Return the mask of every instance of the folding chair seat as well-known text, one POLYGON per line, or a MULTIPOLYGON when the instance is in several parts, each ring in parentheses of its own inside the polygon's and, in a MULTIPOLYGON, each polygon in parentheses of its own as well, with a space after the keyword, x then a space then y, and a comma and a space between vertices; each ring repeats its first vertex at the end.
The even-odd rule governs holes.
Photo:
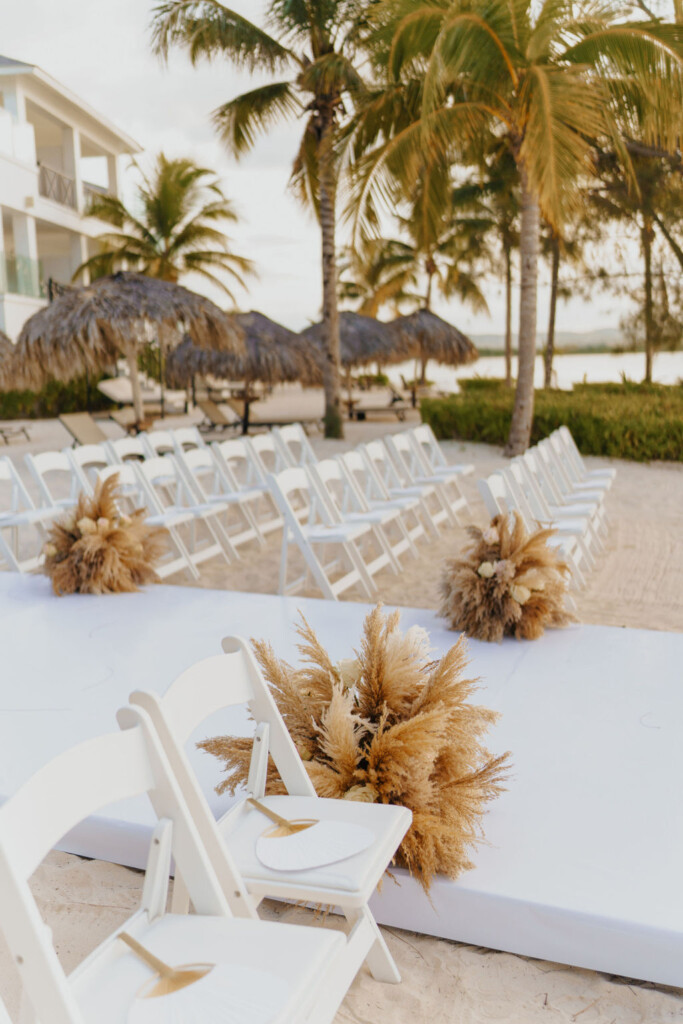
POLYGON ((97 472, 112 463, 111 455, 107 447, 103 444, 86 444, 75 447, 64 447, 63 452, 72 464, 73 470, 78 477, 82 488, 87 493, 92 493, 94 482, 97 478, 97 472))
POLYGON ((180 470, 175 455, 165 455, 151 458, 135 465, 134 469, 145 482, 148 490, 154 497, 158 511, 189 518, 191 539, 187 546, 192 563, 196 567, 208 560, 218 557, 228 562, 239 557, 221 522, 221 518, 228 509, 227 503, 199 501, 188 484, 184 475, 180 470), (198 527, 204 528, 206 535, 202 544, 198 535, 198 527))
MULTIPOLYGON (((515 511, 520 517, 527 531, 532 532, 539 526, 522 492, 512 490, 509 484, 509 480, 502 472, 495 472, 488 477, 477 480, 478 490, 484 502, 488 514, 492 518, 498 515, 508 515, 515 511)), ((585 586, 585 578, 583 572, 583 565, 592 566, 592 557, 586 553, 585 545, 580 545, 577 536, 555 533, 548 541, 548 545, 556 550, 570 566, 572 573, 572 583, 576 588, 585 586)))
MULTIPOLYGON (((364 938, 349 937, 358 968, 365 958, 376 980, 398 982, 400 976, 367 904, 410 825, 412 814, 407 808, 317 797, 304 765, 282 719, 248 644, 239 637, 227 637, 223 642, 223 654, 207 658, 183 672, 162 696, 138 691, 131 695, 130 702, 145 709, 154 725, 199 832, 211 852, 213 816, 185 752, 197 731, 213 714, 236 705, 245 705, 256 723, 247 794, 258 799, 285 817, 341 820, 366 827, 374 834, 371 847, 335 864, 303 871, 274 871, 261 864, 255 853, 256 841, 266 826, 262 814, 245 802, 245 794, 218 820, 218 831, 239 870, 255 907, 265 896, 338 906, 352 925, 365 921, 364 938), (271 755, 287 790, 287 795, 264 797, 267 763, 271 755)), ((173 910, 187 910, 187 901, 176 877, 173 910)))
POLYGON ((47 535, 47 530, 54 517, 63 514, 62 507, 50 508, 46 507, 36 508, 12 461, 6 456, 0 458, 0 557, 13 572, 30 572, 38 569, 42 561, 42 548, 47 535), (34 535, 32 542, 28 542, 22 534, 21 530, 31 530, 34 535))
POLYGON ((419 501, 424 521, 428 528, 434 536, 438 536, 440 524, 446 520, 450 521, 450 513, 443 508, 435 487, 427 484, 406 484, 400 475, 384 444, 376 440, 359 445, 357 450, 363 454, 387 492, 388 497, 393 499, 414 498, 419 501))
MULTIPOLYGON (((247 496, 251 502, 253 494, 261 494, 261 501, 252 505, 260 532, 264 537, 269 533, 282 527, 283 519, 272 497, 267 482, 267 475, 270 470, 252 444, 250 438, 244 436, 238 439, 215 442, 211 445, 211 450, 217 464, 229 480, 233 481, 239 491, 247 496)), ((272 465, 282 467, 282 463, 275 458, 272 465)))
POLYGON ((315 464, 318 460, 303 427, 299 422, 281 427, 275 427, 272 431, 273 440, 290 461, 290 464, 306 466, 315 464))
POLYGON ((427 535, 421 516, 421 507, 419 499, 414 497, 391 497, 366 456, 361 451, 351 450, 335 457, 344 465, 347 475, 369 509, 382 511, 386 509, 399 511, 413 552, 417 557, 417 550, 414 546, 414 541, 427 535))
POLYGON ((252 509, 252 505, 261 501, 262 492, 256 489, 249 491, 241 490, 231 473, 227 463, 219 464, 210 449, 206 447, 182 451, 176 455, 178 465, 184 473, 189 486, 194 491, 196 500, 201 504, 214 504, 226 507, 226 514, 221 522, 234 548, 255 539, 260 546, 264 546, 264 540, 252 509), (231 510, 235 512, 239 521, 237 530, 231 528, 228 515, 231 510))
POLYGON ((49 451, 34 454, 29 453, 24 456, 29 472, 37 488, 39 499, 38 507, 59 508, 63 510, 74 506, 82 489, 81 477, 66 454, 60 451, 49 451))
POLYGON ((294 467, 277 474, 268 474, 267 482, 284 522, 279 581, 279 594, 291 593, 303 586, 310 574, 326 598, 336 600, 339 594, 358 584, 368 598, 374 596, 376 589, 357 544, 372 531, 368 523, 330 523, 326 506, 319 497, 310 476, 304 467, 294 467), (306 574, 292 582, 287 583, 289 550, 291 543, 298 547, 306 566, 306 574), (331 546, 338 552, 331 561, 326 561, 326 549, 331 546), (307 513, 301 522, 295 507, 295 503, 307 513), (332 575, 337 569, 344 573, 333 580, 332 575))
MULTIPOLYGON (((193 1004, 178 1019, 205 1019, 204 994, 215 979, 226 1008, 243 1003, 251 1008, 250 1019, 268 1024, 314 1024, 331 1021, 353 976, 344 936, 327 930, 253 920, 244 885, 225 846, 216 842, 210 859, 162 749, 142 708, 129 708, 118 714, 122 731, 89 740, 51 760, 0 808, 0 925, 11 954, 19 968, 24 1000, 22 1020, 40 1024, 127 1024, 142 987, 155 976, 119 937, 123 931, 171 965, 203 962, 217 965, 206 980, 183 990, 183 1002, 193 1004), (27 881, 48 851, 75 825, 113 802, 146 795, 150 798, 158 822, 152 839, 140 907, 67 977, 52 944, 27 881), (196 913, 191 916, 165 913, 172 856, 185 881, 196 913)), ((169 1021, 173 1019, 175 995, 164 998, 169 1021)))
POLYGON ((448 478, 432 473, 425 464, 419 449, 406 433, 387 436, 384 441, 391 457, 403 482, 410 485, 420 484, 433 486, 442 510, 445 514, 444 519, 452 525, 460 523, 460 512, 467 506, 455 474, 448 478))
POLYGON ((171 557, 157 564, 156 571, 160 578, 165 579, 179 572, 187 572, 192 579, 199 579, 199 574, 193 563, 189 552, 179 533, 179 528, 192 522, 192 515, 160 509, 154 494, 147 486, 145 480, 135 472, 135 464, 130 461, 121 465, 110 466, 98 472, 98 480, 103 481, 116 474, 120 490, 120 511, 129 514, 137 508, 144 508, 148 511, 146 522, 151 526, 161 526, 167 531, 171 552, 171 557))
POLYGON ((197 448, 208 448, 207 443, 196 426, 177 428, 169 432, 172 438, 176 455, 185 451, 197 448))
POLYGON ((110 455, 110 460, 112 464, 120 464, 129 460, 136 461, 142 461, 148 457, 148 452, 139 435, 135 437, 125 437, 119 438, 106 442, 105 445, 110 455))
POLYGON ((347 473, 344 464, 334 459, 327 459, 309 466, 308 470, 322 500, 326 503, 331 522, 368 523, 379 548, 378 557, 366 565, 371 576, 388 565, 395 574, 400 571, 400 555, 412 548, 398 509, 379 509, 370 510, 347 473))
POLYGON ((568 427, 563 425, 556 432, 562 442, 576 473, 579 482, 587 482, 608 490, 616 476, 616 469, 608 467, 588 469, 568 427))

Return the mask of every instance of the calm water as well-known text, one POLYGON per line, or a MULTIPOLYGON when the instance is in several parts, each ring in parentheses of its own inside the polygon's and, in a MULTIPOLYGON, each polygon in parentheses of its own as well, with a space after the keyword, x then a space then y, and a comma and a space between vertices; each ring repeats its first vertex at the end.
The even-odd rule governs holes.
MULTIPOLYGON (((555 385, 569 390, 574 383, 583 381, 594 382, 612 381, 619 382, 624 374, 631 381, 640 381, 644 378, 645 358, 644 353, 601 354, 568 354, 555 356, 554 363, 555 385)), ((457 379, 476 377, 504 378, 504 356, 488 356, 480 358, 474 365, 455 369, 429 362, 427 376, 444 390, 456 390, 457 379)), ((683 352, 666 352, 655 355, 653 376, 656 381, 665 384, 675 384, 683 379, 683 352)), ((413 377, 414 367, 412 362, 388 369, 389 375, 398 382, 400 373, 407 377, 413 377)), ((534 381, 539 388, 543 385, 544 373, 542 356, 537 356, 534 381)), ((516 368, 516 360, 513 360, 513 374, 516 368)))

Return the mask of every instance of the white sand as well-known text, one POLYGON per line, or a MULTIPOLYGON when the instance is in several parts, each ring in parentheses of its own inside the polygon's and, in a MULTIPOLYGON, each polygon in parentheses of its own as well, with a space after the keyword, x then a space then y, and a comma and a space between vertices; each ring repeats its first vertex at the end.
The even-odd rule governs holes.
MULTIPOLYGON (((683 992, 386 928, 384 932, 404 978, 401 986, 378 985, 364 969, 357 978, 336 1019, 339 1024, 482 1024, 499 1021, 515 1024, 653 1024, 683 1020, 683 992)), ((606 502, 612 524, 606 550, 577 601, 581 621, 683 631, 683 465, 615 462, 619 474, 606 502)), ((52 853, 35 874, 32 885, 65 967, 70 970, 135 908, 140 897, 141 875, 120 866, 52 853)), ((435 606, 440 562, 458 551, 465 531, 452 528, 436 543, 420 545, 420 561, 405 560, 400 578, 386 571, 376 578, 383 601, 404 604, 408 593, 411 606, 435 606)), ((241 561, 233 567, 209 562, 199 585, 265 592, 276 592, 278 535, 270 537, 266 549, 241 548, 241 561)), ((475 463, 475 475, 465 481, 475 523, 487 519, 476 489, 476 478, 504 464, 500 451, 487 445, 446 443, 447 459, 475 463)), ((384 422, 349 425, 345 443, 312 438, 321 457, 398 427, 393 417, 384 422)), ((62 446, 69 441, 58 423, 31 424, 32 444, 13 444, 7 452, 18 458, 26 451, 62 446)), ((0 945, 0 990, 15 1020, 20 996, 17 976, 6 949, 0 945)), ((311 921, 305 911, 267 903, 264 916, 311 921)))

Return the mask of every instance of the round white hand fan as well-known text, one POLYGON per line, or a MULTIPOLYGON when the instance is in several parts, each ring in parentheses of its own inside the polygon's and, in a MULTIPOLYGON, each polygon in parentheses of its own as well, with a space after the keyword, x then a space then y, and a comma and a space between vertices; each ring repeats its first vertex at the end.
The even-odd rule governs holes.
POLYGON ((314 819, 288 820, 250 797, 248 802, 276 823, 275 827, 266 831, 257 840, 255 850, 257 858, 264 866, 277 871, 302 871, 335 863, 353 856, 371 846, 375 838, 374 833, 368 828, 352 823, 336 820, 319 821, 314 819))

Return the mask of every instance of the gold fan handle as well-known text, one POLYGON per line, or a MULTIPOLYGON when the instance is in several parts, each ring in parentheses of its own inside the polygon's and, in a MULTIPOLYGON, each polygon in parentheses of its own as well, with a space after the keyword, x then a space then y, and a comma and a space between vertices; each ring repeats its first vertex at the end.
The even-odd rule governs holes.
POLYGON ((175 969, 162 961, 130 935, 126 932, 122 932, 117 936, 134 951, 141 960, 163 977, 173 978, 177 973, 175 969))
POLYGON ((252 797, 248 797, 246 801, 257 809, 272 821, 284 828, 291 829, 292 823, 252 797))

